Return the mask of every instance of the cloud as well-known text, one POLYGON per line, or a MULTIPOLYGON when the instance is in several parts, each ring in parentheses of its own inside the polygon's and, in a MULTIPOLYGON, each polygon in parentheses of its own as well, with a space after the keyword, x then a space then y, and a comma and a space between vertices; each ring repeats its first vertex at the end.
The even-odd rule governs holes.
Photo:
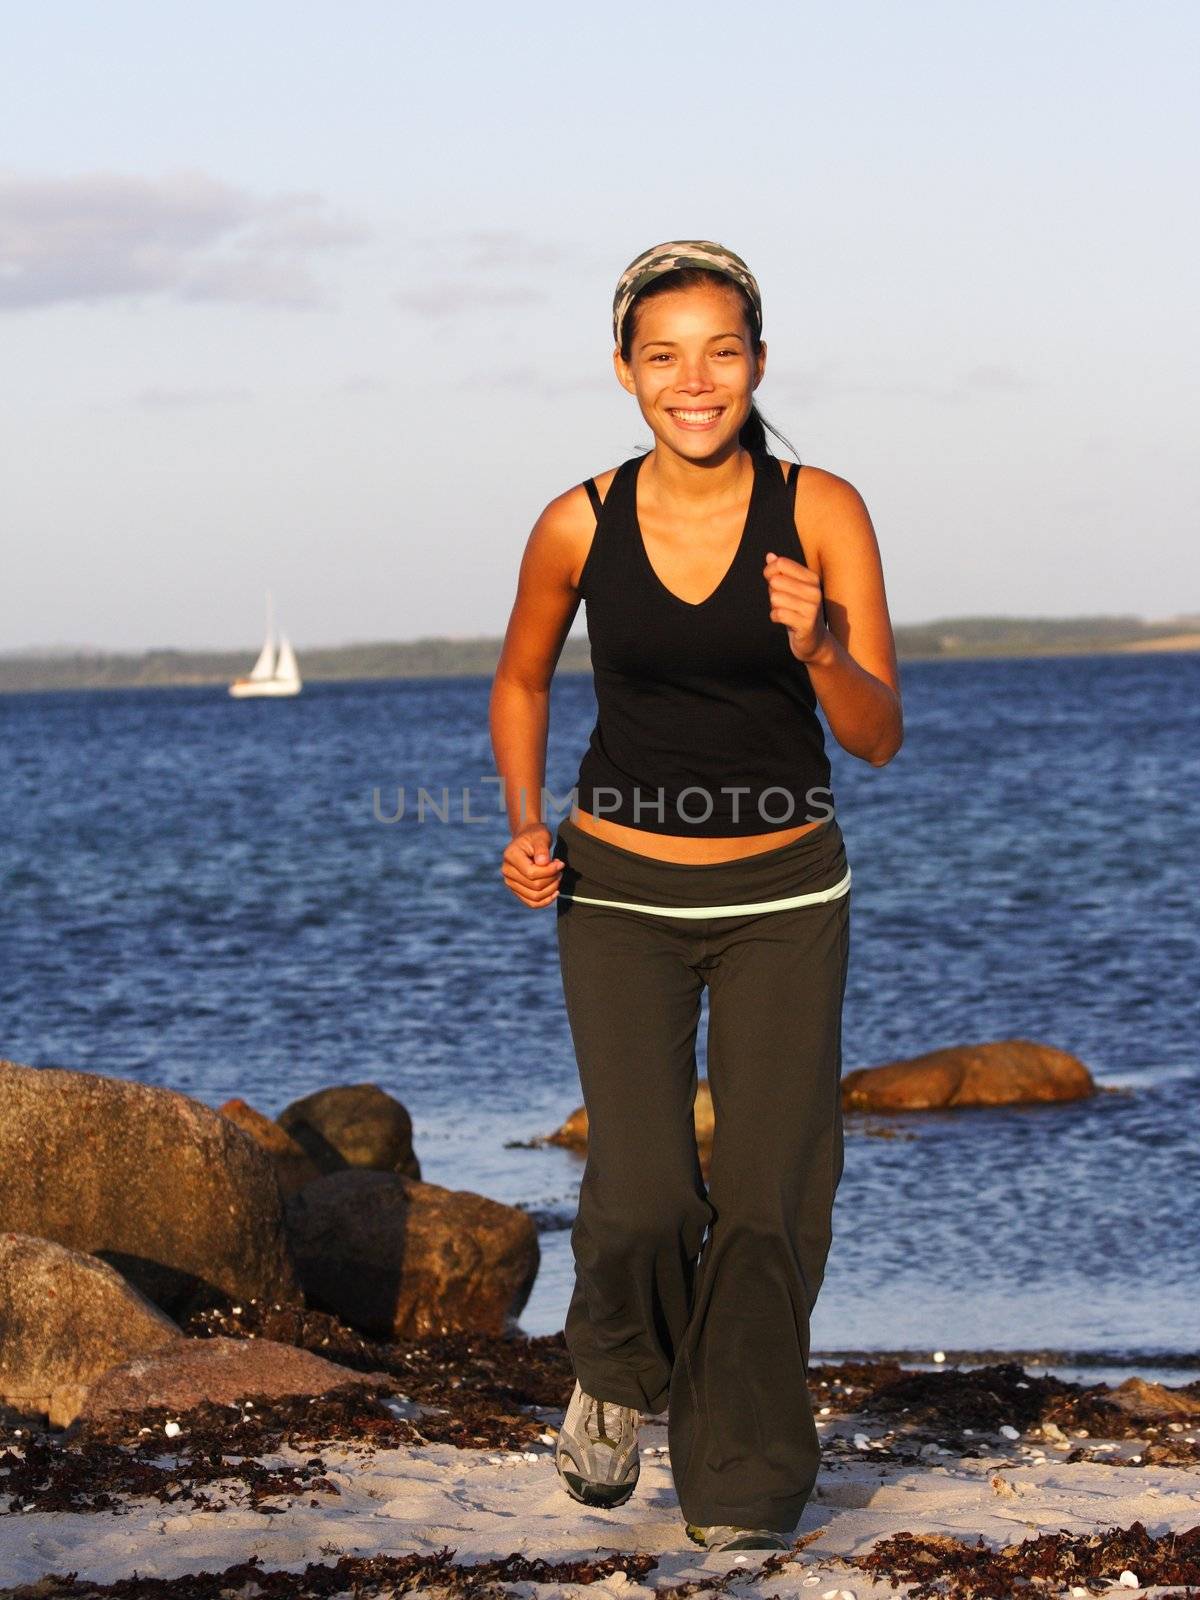
POLYGON ((166 295, 185 301, 214 301, 306 308, 328 303, 310 264, 312 256, 361 241, 366 235, 360 226, 330 213, 326 200, 311 192, 261 197, 192 170, 153 179, 100 172, 64 178, 31 178, 0 172, 0 310, 23 310, 67 303, 91 303, 149 295, 166 295))
POLYGON ((384 394, 390 390, 391 386, 386 380, 379 376, 360 374, 348 377, 335 387, 334 392, 345 396, 360 397, 371 397, 384 394))
POLYGON ((959 393, 1024 393, 1035 387, 1032 381, 1012 367, 1002 364, 979 364, 962 375, 959 387, 959 393))
POLYGON ((405 309, 441 321, 481 311, 538 304, 550 299, 544 281, 550 268, 556 268, 565 258, 565 251, 557 241, 533 238, 514 229, 457 229, 434 235, 419 235, 410 241, 414 282, 394 294, 395 303, 405 309))
POLYGON ((548 299, 547 291, 531 285, 506 285, 475 282, 430 282, 425 286, 396 292, 396 304, 434 318, 445 318, 477 310, 485 310, 538 303, 548 299))
POLYGON ((919 378, 855 376, 840 371, 831 363, 825 362, 805 372, 786 370, 774 379, 769 369, 764 381, 762 399, 764 407, 769 406, 768 392, 779 395, 788 403, 819 403, 844 397, 866 396, 904 399, 919 398, 951 404, 997 396, 1026 393, 1037 387, 1035 380, 1009 366, 1001 364, 978 364, 943 382, 923 380, 919 378))
POLYGON ((173 389, 153 387, 143 390, 134 396, 134 404, 151 411, 168 412, 241 403, 252 398, 251 390, 243 388, 189 388, 173 389))
POLYGON ((508 268, 531 269, 543 267, 561 262, 567 254, 561 244, 547 239, 535 239, 514 229, 451 229, 442 234, 418 236, 411 242, 419 249, 445 267, 474 272, 508 268))
POLYGON ((581 375, 572 379, 553 378, 531 366, 516 366, 487 374, 477 373, 458 381, 456 388, 467 391, 479 391, 506 390, 549 397, 573 394, 608 392, 616 388, 616 379, 612 372, 581 375))

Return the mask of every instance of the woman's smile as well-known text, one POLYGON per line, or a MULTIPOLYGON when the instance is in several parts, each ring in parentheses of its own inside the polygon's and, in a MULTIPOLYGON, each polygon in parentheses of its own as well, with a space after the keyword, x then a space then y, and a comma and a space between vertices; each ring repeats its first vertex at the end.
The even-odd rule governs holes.
POLYGON ((690 431, 704 431, 715 426, 723 416, 725 408, 721 405, 702 409, 677 407, 666 407, 668 413, 676 423, 690 431))

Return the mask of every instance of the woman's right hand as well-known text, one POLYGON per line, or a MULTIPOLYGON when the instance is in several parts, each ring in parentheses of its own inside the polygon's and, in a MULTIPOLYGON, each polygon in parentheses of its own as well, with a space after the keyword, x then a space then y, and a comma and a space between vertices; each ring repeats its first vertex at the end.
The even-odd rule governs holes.
POLYGON ((501 874, 510 890, 527 906, 534 909, 545 907, 557 898, 563 861, 551 857, 551 832, 545 823, 529 823, 516 833, 503 852, 501 874))

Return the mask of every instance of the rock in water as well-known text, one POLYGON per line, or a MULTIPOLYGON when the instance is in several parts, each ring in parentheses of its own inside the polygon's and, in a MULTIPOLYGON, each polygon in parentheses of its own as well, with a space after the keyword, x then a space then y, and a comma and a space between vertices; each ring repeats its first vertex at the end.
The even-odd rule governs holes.
MULTIPOLYGON (((708 1079, 700 1078, 693 1107, 693 1120, 698 1149, 703 1159, 711 1149, 714 1127, 714 1111, 708 1079)), ((586 1151, 588 1140, 588 1118, 586 1108, 582 1106, 576 1108, 562 1125, 544 1141, 580 1151, 586 1151)))
POLYGON ((842 1079, 843 1106, 847 1110, 886 1112, 1070 1101, 1091 1096, 1097 1091, 1089 1070, 1078 1058, 1048 1045, 1020 1038, 936 1050, 913 1058, 848 1073, 842 1079))

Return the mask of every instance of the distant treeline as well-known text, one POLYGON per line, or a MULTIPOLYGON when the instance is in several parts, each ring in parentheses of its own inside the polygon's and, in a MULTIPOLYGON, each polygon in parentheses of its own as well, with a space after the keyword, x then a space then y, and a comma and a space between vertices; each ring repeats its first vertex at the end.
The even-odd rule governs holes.
MULTIPOLYGON (((966 659, 1105 652, 1115 650, 1200 649, 1200 614, 1153 623, 1132 615, 1067 618, 964 617, 895 627, 897 647, 901 660, 966 659)), ((225 683, 248 671, 258 649, 249 645, 245 651, 200 652, 160 648, 133 654, 97 651, 0 654, 0 692, 86 688, 152 687, 225 683)), ((496 668, 502 641, 497 636, 462 639, 428 638, 405 642, 363 643, 324 648, 297 646, 303 679, 310 681, 449 676, 490 676, 496 668)), ((590 652, 586 637, 571 637, 563 647, 558 672, 590 672, 590 652)))

